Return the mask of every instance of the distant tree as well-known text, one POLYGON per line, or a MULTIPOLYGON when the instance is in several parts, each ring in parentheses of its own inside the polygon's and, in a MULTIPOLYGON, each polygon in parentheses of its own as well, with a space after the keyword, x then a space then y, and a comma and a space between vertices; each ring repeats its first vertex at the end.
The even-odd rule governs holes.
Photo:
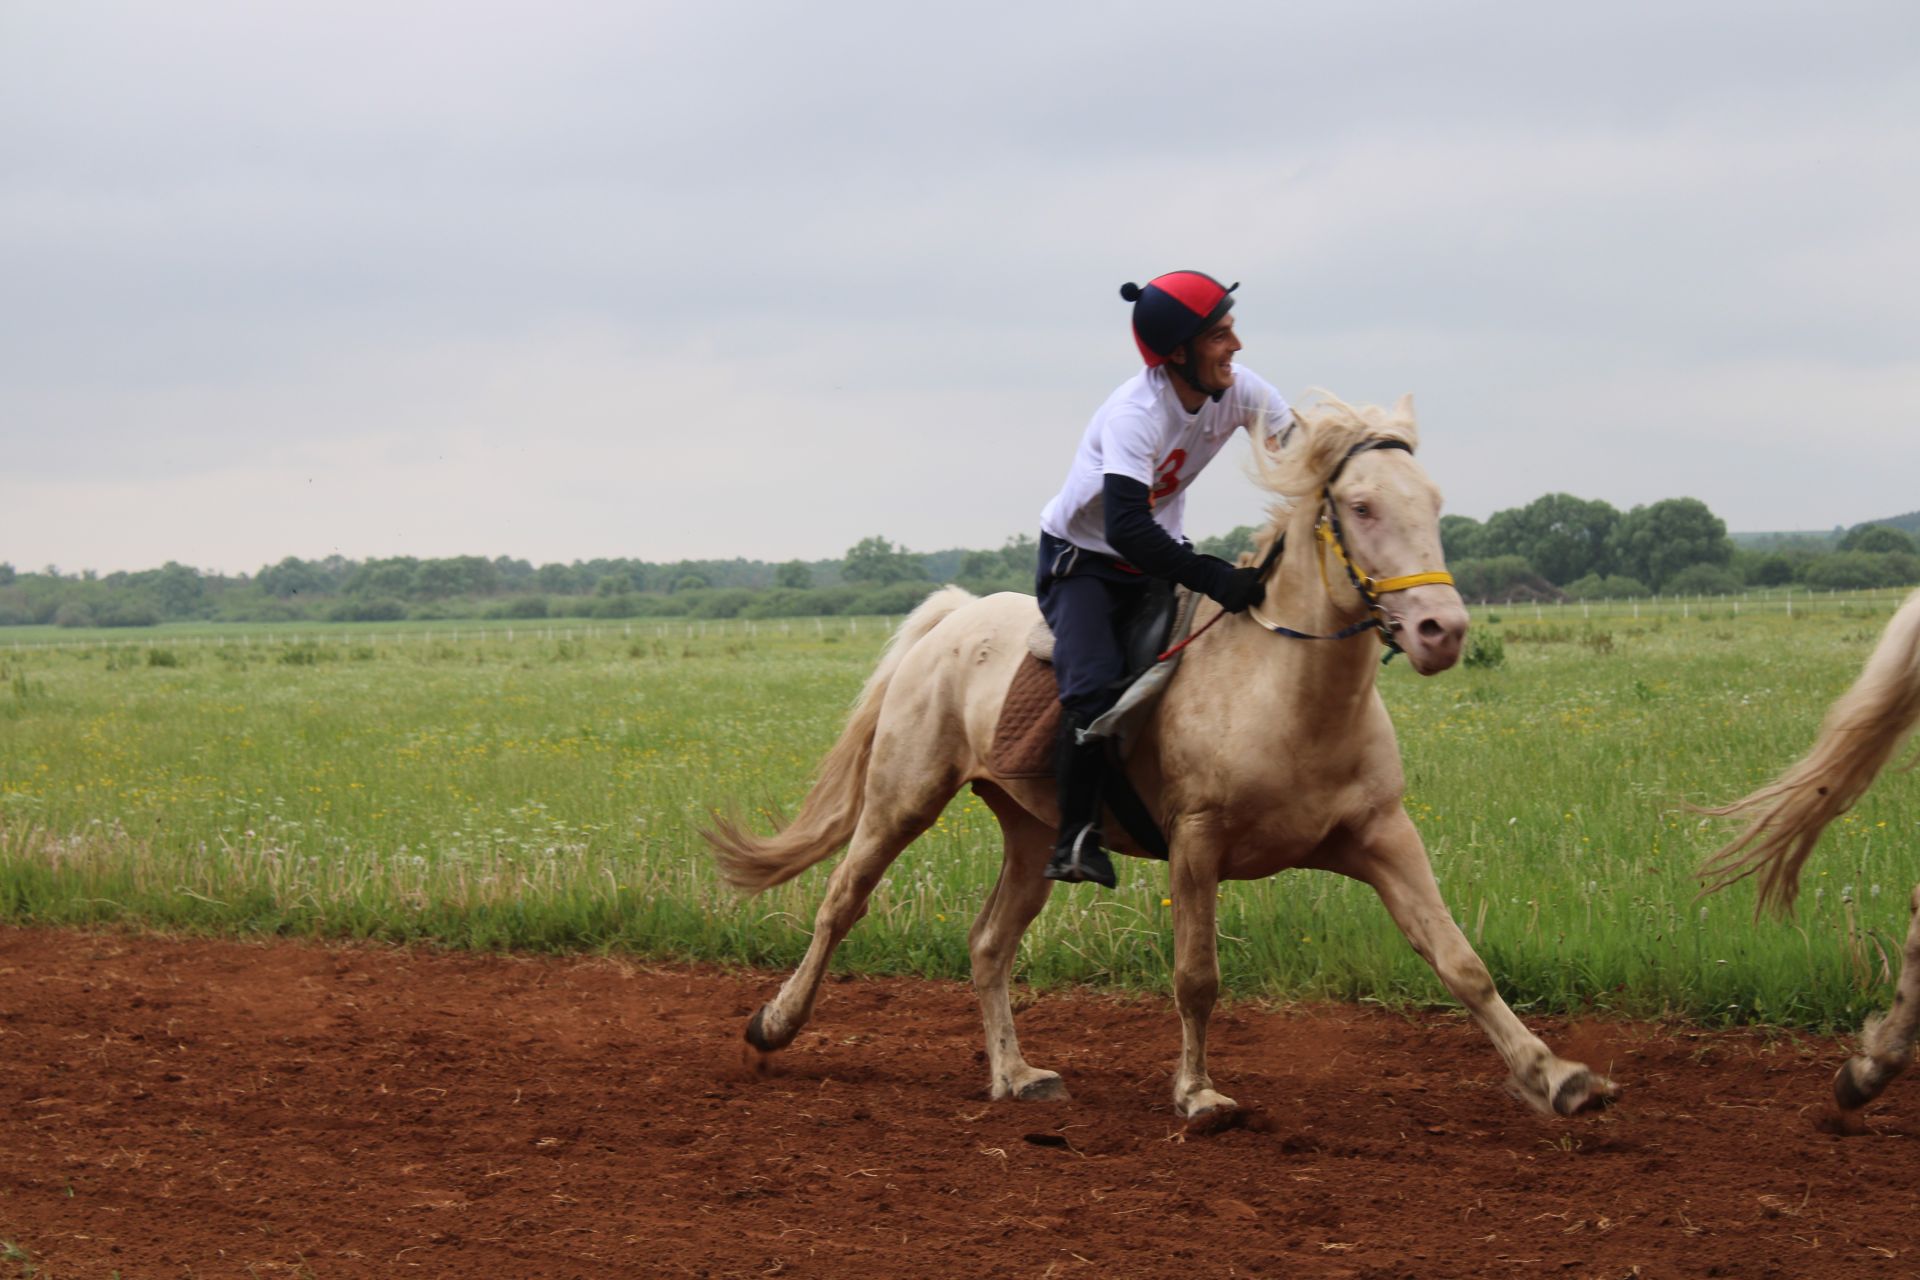
POLYGON ((1465 599, 1476 601, 1501 600, 1511 598, 1558 598, 1553 586, 1537 574, 1523 557, 1512 555, 1484 558, 1469 558, 1450 564, 1457 588, 1465 599))
POLYGON ((907 581, 924 581, 927 575, 921 559, 880 536, 864 538, 845 554, 842 573, 845 581, 881 585, 907 581))
MULTIPOLYGON (((366 561, 353 570, 342 586, 346 594, 364 597, 383 597, 393 600, 403 600, 413 593, 415 575, 419 566, 417 558, 409 556, 366 561)), ((373 618, 364 620, 384 621, 393 619, 373 618)))
POLYGON ((188 618, 198 615, 205 600, 205 584, 198 570, 169 560, 156 574, 151 587, 160 615, 167 618, 188 618))
POLYGON ((963 557, 958 570, 958 576, 963 579, 978 581, 996 576, 1004 566, 998 552, 982 550, 968 551, 963 557))
POLYGON ((1768 587, 1786 585, 1794 580, 1794 569, 1792 561, 1786 555, 1776 552, 1761 556, 1749 566, 1745 581, 1753 585, 1768 587))
POLYGON ((1649 582, 1656 591, 1664 591, 1667 580, 1682 569, 1695 564, 1728 565, 1734 551, 1723 521, 1695 498, 1675 498, 1636 507, 1621 517, 1609 542, 1617 572, 1649 582))
POLYGON ((1664 585, 1664 591, 1678 595, 1724 595, 1737 594, 1744 585, 1738 574, 1726 566, 1701 563, 1688 566, 1673 574, 1664 585))
POLYGON ((795 559, 779 565, 775 573, 775 585, 780 588, 793 589, 806 589, 812 587, 812 573, 810 568, 805 562, 795 559))
POLYGON ((1480 556, 1484 526, 1477 520, 1467 516, 1449 514, 1441 516, 1440 525, 1444 557, 1448 562, 1480 556))
POLYGON ((498 570, 492 562, 476 555, 425 560, 414 570, 411 596, 420 599, 443 599, 451 596, 492 594, 498 588, 499 578, 498 570))
POLYGON ((1481 534, 1479 549, 1482 556, 1519 555, 1527 559, 1536 571, 1554 583, 1566 583, 1592 573, 1604 574, 1610 570, 1609 539, 1621 518, 1619 511, 1603 501, 1588 501, 1563 493, 1551 493, 1523 507, 1500 511, 1489 518, 1481 534))
POLYGON ((1840 541, 1838 549, 1843 552, 1856 551, 1874 553, 1896 553, 1915 554, 1916 547, 1913 537, 1904 531, 1885 525, 1876 525, 1860 526, 1848 532, 1840 541))
POLYGON ((546 563, 533 572, 532 582, 536 589, 551 594, 584 594, 591 589, 578 566, 558 563, 546 563))
POLYGON ((1031 534, 1021 533, 1008 538, 1000 549, 999 554, 1006 568, 1023 579, 1030 579, 1036 568, 1038 549, 1036 540, 1031 534))
POLYGON ((532 585, 535 571, 529 561, 522 559, 515 559, 502 555, 492 561, 498 589, 513 590, 523 590, 532 585))
POLYGON ((262 568, 254 579, 255 585, 262 593, 281 599, 303 596, 310 597, 329 593, 332 583, 328 574, 318 565, 310 564, 292 555, 274 565, 262 568))
POLYGON ((1857 590, 1893 585, 1887 555, 1862 551, 1839 551, 1808 563, 1801 580, 1808 586, 1824 590, 1857 590))
POLYGON ((1236 527, 1226 534, 1200 540, 1194 548, 1203 554, 1214 556, 1233 563, 1242 553, 1251 553, 1254 548, 1257 529, 1250 525, 1242 525, 1236 527))
POLYGON ((673 591, 676 593, 706 589, 709 585, 708 579, 699 573, 686 573, 679 577, 673 584, 673 591))
POLYGON ((14 566, 10 563, 0 561, 0 586, 12 585, 17 575, 14 566))

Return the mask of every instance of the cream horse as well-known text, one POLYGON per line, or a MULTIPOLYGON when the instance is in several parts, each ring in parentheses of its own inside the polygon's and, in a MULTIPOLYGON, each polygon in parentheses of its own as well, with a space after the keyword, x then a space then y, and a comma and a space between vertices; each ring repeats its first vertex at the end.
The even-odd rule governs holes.
MULTIPOLYGON (((1771 783, 1732 803, 1706 812, 1749 819, 1740 834, 1712 856, 1700 869, 1709 893, 1758 873, 1757 915, 1766 906, 1788 915, 1796 898, 1800 871, 1828 824, 1853 806, 1920 723, 1920 595, 1917 591, 1896 612, 1853 686, 1830 706, 1810 752, 1771 783)), ((1911 1064, 1920 1023, 1920 884, 1909 898, 1913 912, 1893 1004, 1887 1015, 1870 1018, 1863 1029, 1861 1052, 1842 1065, 1832 1082, 1836 1102, 1850 1122, 1911 1064)))
MULTIPOLYGON (((1169 838, 1177 1004, 1184 1040, 1172 1096, 1182 1117, 1205 1117, 1237 1106, 1215 1088, 1207 1064, 1207 1027, 1219 986, 1215 915, 1218 884, 1312 866, 1371 884, 1411 944, 1490 1037, 1510 1072, 1509 1090, 1539 1112, 1570 1115, 1610 1099, 1615 1086, 1583 1064, 1559 1058, 1513 1014, 1442 901, 1422 840, 1401 803, 1405 784, 1393 729, 1376 687, 1377 645, 1333 636, 1376 620, 1422 675, 1457 663, 1469 619, 1446 574, 1414 571, 1440 564, 1439 493, 1411 454, 1417 438, 1409 398, 1390 411, 1327 400, 1299 412, 1295 426, 1254 450, 1261 482, 1281 498, 1262 541, 1286 534, 1286 552, 1269 571, 1262 607, 1226 618, 1192 643, 1127 768, 1169 838), (1341 570, 1340 560, 1402 576, 1371 579, 1341 570), (1286 629, 1322 639, 1281 638, 1286 629)), ((1005 839, 1002 871, 969 935, 973 985, 983 1010, 992 1097, 1034 1100, 1066 1096, 1060 1076, 1024 1060, 1009 1003, 1009 980, 1019 939, 1046 902, 1053 882, 1042 878, 1059 816, 1052 782, 996 778, 987 765, 1001 701, 1039 615, 1033 598, 1008 592, 980 599, 952 586, 935 593, 901 624, 791 825, 765 838, 720 819, 708 836, 725 879, 751 892, 785 881, 848 845, 830 879, 807 954, 780 991, 751 1018, 745 1038, 763 1053, 787 1046, 807 1022, 829 961, 891 861, 932 823, 961 787, 970 783, 997 816, 1005 839)))

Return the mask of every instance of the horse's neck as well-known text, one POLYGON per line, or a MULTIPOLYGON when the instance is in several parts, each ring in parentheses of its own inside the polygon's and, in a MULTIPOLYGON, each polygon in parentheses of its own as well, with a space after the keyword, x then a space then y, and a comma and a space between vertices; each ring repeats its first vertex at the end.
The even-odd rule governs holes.
MULTIPOLYGON (((1233 678, 1253 697, 1274 697, 1305 713, 1323 712, 1330 716, 1349 716, 1355 703, 1371 695, 1379 660, 1379 643, 1370 631, 1344 639, 1297 640, 1272 634, 1244 614, 1240 625, 1232 628, 1231 643, 1220 646, 1223 671, 1213 678, 1233 678)), ((1322 505, 1304 500, 1293 511, 1286 534, 1286 551, 1267 580, 1267 595, 1256 611, 1270 622, 1315 636, 1329 636, 1365 618, 1365 611, 1338 561, 1330 559, 1323 582, 1320 557, 1326 555, 1314 533, 1322 505)))

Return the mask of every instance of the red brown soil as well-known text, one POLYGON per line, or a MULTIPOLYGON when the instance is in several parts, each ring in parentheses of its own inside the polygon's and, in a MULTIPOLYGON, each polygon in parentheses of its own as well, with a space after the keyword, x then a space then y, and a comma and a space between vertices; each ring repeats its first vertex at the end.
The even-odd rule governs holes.
POLYGON ((853 979, 830 983, 809 1029, 761 1075, 745 1063, 741 1025, 780 976, 621 962, 0 929, 0 1246, 0 1277, 445 1276, 903 1276, 1622 1277, 1911 1275, 1920 1270, 1920 1222, 1914 1194, 1920 1090, 1896 1085, 1860 1137, 1839 1137, 1815 1127, 1844 1046, 1835 1041, 1614 1023, 1536 1023, 1555 1046, 1611 1069, 1630 1091, 1615 1110, 1569 1121, 1539 1118, 1506 1097, 1492 1049, 1456 1014, 1399 1015, 1354 1007, 1226 1005, 1215 1020, 1215 1079, 1250 1109, 1244 1124, 1209 1135, 1184 1133, 1167 1100, 1178 1027, 1165 1000, 1046 994, 1019 1014, 1028 1055, 1067 1074, 1072 1102, 1022 1105, 986 1099, 978 1017, 968 989, 952 982, 853 979))

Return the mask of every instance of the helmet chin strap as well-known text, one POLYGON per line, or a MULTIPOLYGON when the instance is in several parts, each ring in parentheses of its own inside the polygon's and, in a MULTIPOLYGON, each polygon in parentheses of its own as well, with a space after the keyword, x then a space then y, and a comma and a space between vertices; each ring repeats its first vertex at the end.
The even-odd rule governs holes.
POLYGON ((1217 388, 1209 387, 1195 375, 1189 372, 1189 368, 1194 362, 1190 351, 1188 357, 1185 361, 1177 364, 1169 358, 1166 362, 1166 366, 1171 374, 1178 377, 1190 386, 1215 402, 1220 401, 1228 388, 1224 386, 1217 388))

